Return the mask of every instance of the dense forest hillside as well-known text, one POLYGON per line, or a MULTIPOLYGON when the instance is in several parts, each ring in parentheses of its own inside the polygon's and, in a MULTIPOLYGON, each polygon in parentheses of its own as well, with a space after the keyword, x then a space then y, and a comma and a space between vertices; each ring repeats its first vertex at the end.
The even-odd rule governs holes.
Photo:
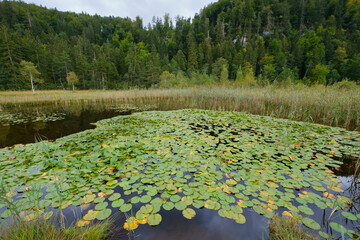
POLYGON ((360 82, 360 0, 221 0, 204 8, 191 19, 180 17, 172 18, 167 15, 160 19, 154 19, 153 23, 145 27, 140 17, 133 20, 127 18, 94 16, 64 12, 15 1, 0 1, 0 89, 30 89, 30 82, 27 69, 36 68, 33 78, 37 88, 48 89, 56 89, 69 88, 67 77, 71 71, 76 73, 78 80, 73 82, 78 89, 114 89, 134 86, 147 88, 158 84, 169 76, 183 76, 187 77, 211 75, 215 81, 228 80, 232 81, 256 77, 259 84, 288 81, 301 81, 307 84, 330 84, 346 79, 360 82))

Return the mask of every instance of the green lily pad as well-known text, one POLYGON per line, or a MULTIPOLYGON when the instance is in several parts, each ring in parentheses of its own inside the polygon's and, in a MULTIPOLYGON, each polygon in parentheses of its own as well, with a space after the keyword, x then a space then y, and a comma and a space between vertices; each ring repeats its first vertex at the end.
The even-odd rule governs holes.
POLYGON ((170 202, 166 202, 163 206, 164 209, 168 211, 172 210, 174 207, 175 206, 174 203, 170 202))
POLYGON ((176 202, 175 204, 175 208, 180 211, 181 211, 185 209, 186 209, 187 206, 185 202, 181 201, 180 202, 176 202))
POLYGON ((124 204, 120 206, 120 211, 123 212, 127 212, 131 210, 132 209, 132 205, 128 203, 126 204, 124 204))
POLYGON ((186 209, 182 211, 183 216, 188 219, 192 219, 196 214, 196 212, 194 210, 190 208, 186 208, 186 209))
POLYGON ((305 217, 303 218, 302 219, 302 223, 309 228, 313 229, 314 230, 319 230, 321 228, 319 224, 317 222, 310 218, 305 217))
POLYGON ((357 220, 357 217, 351 213, 349 212, 343 212, 345 211, 341 212, 344 217, 350 220, 355 221, 357 220))
POLYGON ((106 209, 102 210, 99 212, 98 213, 96 216, 96 219, 100 220, 104 220, 108 218, 111 214, 112 213, 111 209, 106 209))
POLYGON ((108 205, 108 203, 107 202, 104 202, 100 203, 95 206, 95 210, 99 210, 98 211, 105 209, 108 205))
POLYGON ((119 199, 117 200, 112 202, 112 206, 113 208, 117 208, 123 205, 124 204, 124 200, 123 199, 119 199))
POLYGON ((160 214, 153 214, 149 216, 148 219, 148 223, 150 226, 154 226, 159 225, 162 220, 162 218, 160 214))
POLYGON ((109 201, 113 201, 118 200, 121 196, 121 194, 119 193, 115 193, 109 197, 109 201))

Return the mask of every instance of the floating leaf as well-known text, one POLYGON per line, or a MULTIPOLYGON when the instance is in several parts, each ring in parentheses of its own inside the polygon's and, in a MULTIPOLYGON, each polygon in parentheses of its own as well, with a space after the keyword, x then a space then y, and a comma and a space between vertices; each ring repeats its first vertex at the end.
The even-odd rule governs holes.
POLYGON ((140 198, 140 202, 145 203, 146 203, 150 202, 151 198, 149 195, 145 195, 140 198))
POLYGON ((187 206, 185 202, 181 201, 176 203, 175 202, 175 207, 176 209, 181 211, 185 209, 187 206))
POLYGON ((237 223, 241 224, 244 224, 246 222, 246 218, 241 214, 237 214, 237 216, 236 214, 234 219, 237 223))
POLYGON ((85 220, 81 220, 77 222, 77 226, 79 227, 83 227, 90 224, 90 221, 85 220))
POLYGON ((182 211, 183 216, 188 219, 192 219, 196 214, 196 212, 194 210, 190 208, 186 208, 186 209, 182 211))
POLYGON ((168 211, 172 210, 174 207, 174 203, 170 202, 166 202, 163 206, 164 209, 168 211))
POLYGON ((302 212, 308 215, 312 215, 314 214, 313 210, 312 210, 308 207, 304 205, 300 205, 299 207, 298 205, 298 209, 302 212))
POLYGON ((119 199, 117 200, 112 202, 112 206, 113 208, 117 208, 123 205, 124 204, 124 200, 123 199, 119 199))
POLYGON ((344 217, 348 219, 353 221, 357 220, 357 217, 351 213, 349 212, 343 212, 345 211, 341 212, 344 217))
POLYGON ((302 223, 309 228, 316 230, 319 230, 321 228, 319 224, 317 222, 310 218, 305 217, 303 218, 302 219, 302 223))
POLYGON ((347 229, 343 226, 338 223, 334 222, 330 222, 329 226, 330 224, 330 226, 333 230, 343 234, 347 232, 347 229))
POLYGON ((82 218, 85 220, 90 221, 95 219, 99 211, 97 211, 89 210, 87 214, 82 218))
POLYGON ((119 193, 115 193, 109 197, 109 201, 114 201, 120 198, 121 196, 121 194, 119 193))
POLYGON ((159 224, 160 224, 160 223, 162 219, 161 215, 159 214, 153 214, 149 216, 148 219, 148 224, 151 226, 155 226, 159 224))
POLYGON ((329 238, 329 235, 326 233, 325 232, 319 231, 319 235, 324 238, 327 239, 329 238))
POLYGON ((173 203, 180 201, 181 199, 181 197, 177 195, 174 195, 170 197, 170 201, 175 202, 173 203))
POLYGON ((99 211, 97 215, 96 214, 96 219, 100 220, 104 220, 108 218, 111 214, 112 213, 111 209, 105 209, 100 211, 99 211))
POLYGON ((131 210, 132 209, 132 205, 128 203, 126 204, 124 204, 120 206, 120 211, 123 212, 127 212, 131 210))
POLYGON ((98 211, 105 209, 108 205, 108 203, 107 202, 104 202, 100 203, 95 206, 95 210, 99 210, 98 211))

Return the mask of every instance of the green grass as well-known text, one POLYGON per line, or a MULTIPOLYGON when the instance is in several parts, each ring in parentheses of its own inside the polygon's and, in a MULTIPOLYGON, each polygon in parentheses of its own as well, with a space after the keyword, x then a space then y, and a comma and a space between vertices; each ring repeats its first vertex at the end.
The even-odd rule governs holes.
POLYGON ((271 220, 269 226, 269 240, 315 240, 320 239, 307 232, 301 225, 296 218, 284 217, 280 217, 276 215, 271 220))
POLYGON ((102 222, 83 227, 71 226, 67 228, 59 228, 55 226, 54 222, 41 218, 28 222, 20 219, 6 226, 2 226, 0 229, 0 239, 5 240, 71 240, 97 240, 108 239, 111 222, 107 221, 102 222))
POLYGON ((217 110, 244 111, 254 114, 271 116, 293 120, 310 122, 345 128, 349 130, 360 130, 360 87, 346 88, 318 86, 309 87, 302 85, 296 85, 285 87, 279 87, 273 86, 244 88, 234 85, 216 85, 212 86, 204 86, 179 89, 165 89, 106 91, 40 91, 34 95, 30 92, 0 92, 0 110, 23 110, 33 106, 51 105, 57 108, 73 108, 74 106, 89 107, 109 105, 130 104, 141 106, 146 104, 157 105, 159 110, 172 110, 190 108, 217 110))

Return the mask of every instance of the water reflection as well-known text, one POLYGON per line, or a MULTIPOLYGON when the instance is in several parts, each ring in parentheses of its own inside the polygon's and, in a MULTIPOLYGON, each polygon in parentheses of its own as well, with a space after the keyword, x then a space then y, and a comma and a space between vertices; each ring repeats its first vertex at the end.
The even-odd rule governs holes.
POLYGON ((266 218, 259 215, 250 210, 244 210, 244 215, 247 222, 244 224, 238 224, 233 220, 228 219, 221 217, 217 214, 217 211, 205 209, 196 210, 197 214, 191 221, 183 217, 181 211, 174 210, 170 211, 161 211, 160 213, 163 219, 161 223, 158 227, 152 227, 148 225, 142 225, 136 232, 136 239, 147 240, 166 240, 170 239, 175 240, 192 239, 196 240, 205 239, 211 240, 228 239, 240 239, 245 240, 262 239, 263 236, 267 234, 267 229, 268 221, 266 218))
POLYGON ((119 115, 117 111, 113 110, 109 110, 103 109, 102 111, 92 110, 84 110, 79 113, 75 112, 77 114, 67 113, 66 118, 62 120, 45 122, 44 121, 36 122, 31 122, 20 124, 5 126, 0 125, 0 148, 2 147, 11 146, 15 144, 20 144, 33 143, 39 138, 45 140, 54 140, 61 137, 88 129, 95 128, 95 126, 91 124, 96 122, 102 119, 109 118, 119 115))

